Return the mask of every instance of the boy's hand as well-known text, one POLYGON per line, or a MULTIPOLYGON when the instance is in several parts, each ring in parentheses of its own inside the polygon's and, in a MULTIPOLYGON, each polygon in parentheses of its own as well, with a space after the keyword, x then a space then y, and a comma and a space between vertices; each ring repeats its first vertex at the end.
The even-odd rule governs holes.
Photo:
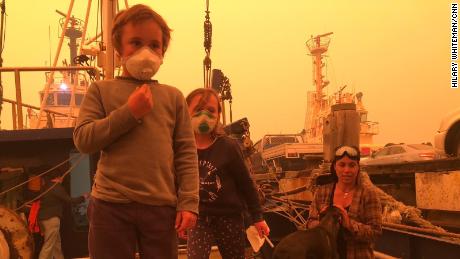
POLYGON ((175 227, 177 232, 183 236, 184 232, 189 229, 194 227, 196 223, 197 217, 195 213, 187 211, 178 211, 176 215, 175 227))
POLYGON ((150 112, 152 110, 153 106, 153 97, 149 87, 147 84, 145 84, 138 88, 129 96, 128 101, 128 106, 132 114, 136 119, 140 119, 150 112))

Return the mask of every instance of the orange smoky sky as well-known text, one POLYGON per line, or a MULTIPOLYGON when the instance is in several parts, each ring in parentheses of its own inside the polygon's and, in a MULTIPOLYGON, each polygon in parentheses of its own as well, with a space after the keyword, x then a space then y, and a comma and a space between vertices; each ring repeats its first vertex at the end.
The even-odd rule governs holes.
MULTIPOLYGON (((304 43, 313 35, 333 32, 326 61, 326 78, 331 82, 325 91, 331 95, 346 84, 349 91, 363 92, 363 102, 369 112, 368 120, 380 122, 380 132, 375 139, 376 143, 399 142, 414 143, 431 141, 443 115, 460 106, 460 89, 450 89, 450 23, 451 1, 399 1, 395 0, 383 1, 310 1, 300 0, 278 1, 273 0, 257 1, 237 0, 227 1, 209 0, 213 28, 211 56, 213 68, 221 69, 230 80, 232 87, 234 120, 245 117, 250 120, 252 137, 254 141, 268 133, 297 133, 303 130, 307 105, 307 91, 314 90, 312 79, 312 61, 304 43)), ((165 0, 161 1, 128 1, 130 5, 137 3, 147 4, 164 16, 173 31, 171 44, 157 78, 161 82, 179 87, 185 95, 195 88, 203 86, 203 27, 206 0, 165 0)), ((60 16, 55 9, 67 13, 70 0, 6 0, 7 14, 5 47, 3 53, 4 66, 49 66, 55 54, 58 41, 60 16)), ((42 89, 45 83, 44 73, 28 73, 21 76, 24 102, 39 106, 38 91, 42 89)), ((15 99, 14 78, 11 73, 3 73, 5 98, 15 99)), ((78 18, 84 19, 88 1, 75 1, 73 15, 78 18)), ((97 0, 93 2, 88 34, 93 37, 96 31, 97 0)), ((2 118, 2 128, 11 129, 11 111, 5 103, 2 118)), ((60 59, 70 59, 66 40, 60 59)))

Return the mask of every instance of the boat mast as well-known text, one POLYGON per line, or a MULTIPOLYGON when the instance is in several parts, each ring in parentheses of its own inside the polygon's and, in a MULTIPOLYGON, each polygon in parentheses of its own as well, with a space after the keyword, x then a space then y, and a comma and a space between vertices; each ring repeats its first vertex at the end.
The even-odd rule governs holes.
POLYGON ((325 64, 322 59, 325 57, 325 53, 327 52, 330 40, 329 36, 333 34, 333 32, 329 32, 321 35, 313 36, 305 43, 313 60, 313 83, 316 89, 312 103, 308 103, 308 109, 306 119, 305 128, 306 140, 309 140, 322 142, 322 122, 320 118, 320 114, 327 104, 326 103, 322 89, 329 84, 329 80, 323 80, 324 77, 323 72, 323 68, 325 64))
POLYGON ((330 32, 325 34, 324 34, 313 37, 307 42, 307 46, 310 52, 313 57, 313 77, 314 83, 316 87, 316 97, 315 108, 319 110, 323 97, 322 89, 328 85, 329 81, 323 79, 322 69, 325 65, 322 60, 326 52, 327 52, 330 40, 329 38, 324 38, 334 33, 330 32))

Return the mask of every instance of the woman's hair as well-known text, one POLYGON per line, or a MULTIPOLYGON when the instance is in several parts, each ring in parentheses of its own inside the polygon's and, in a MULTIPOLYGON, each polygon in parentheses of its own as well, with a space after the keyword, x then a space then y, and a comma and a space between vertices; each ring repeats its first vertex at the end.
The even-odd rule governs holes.
POLYGON ((121 11, 115 16, 112 31, 112 41, 115 48, 120 55, 122 50, 121 43, 122 39, 123 29, 125 25, 131 22, 135 25, 148 20, 152 20, 157 23, 160 27, 162 32, 162 45, 163 47, 162 52, 163 56, 169 46, 170 38, 170 33, 171 31, 163 17, 154 11, 148 6, 142 4, 138 4, 126 9, 121 11))
MULTIPOLYGON (((199 102, 195 108, 195 110, 199 110, 206 106, 212 96, 216 98, 218 107, 218 114, 221 115, 222 109, 220 99, 218 93, 214 90, 210 88, 198 88, 187 94, 186 101, 189 106, 191 102, 195 97, 196 96, 200 96, 199 102)), ((211 134, 216 137, 218 136, 225 135, 225 133, 222 126, 220 122, 218 121, 216 126, 211 134)))
POLYGON ((334 158, 331 163, 330 170, 335 182, 339 181, 338 180, 337 174, 335 168, 335 166, 336 162, 346 156, 352 160, 355 160, 359 165, 360 157, 360 152, 358 148, 356 146, 340 145, 335 149, 334 154, 334 158))

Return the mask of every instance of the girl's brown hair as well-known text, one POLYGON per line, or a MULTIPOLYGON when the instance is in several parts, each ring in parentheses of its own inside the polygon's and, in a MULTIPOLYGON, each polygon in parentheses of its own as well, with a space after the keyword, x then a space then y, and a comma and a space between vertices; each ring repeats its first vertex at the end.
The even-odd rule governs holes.
MULTIPOLYGON (((195 110, 199 110, 206 106, 206 105, 209 101, 211 97, 212 96, 216 98, 218 105, 218 113, 220 117, 222 110, 219 94, 214 90, 210 88, 197 88, 188 94, 186 98, 186 101, 189 106, 191 102, 195 96, 200 96, 199 102, 195 108, 195 110)), ((222 124, 218 121, 216 126, 211 134, 215 137, 223 135, 225 135, 222 124)))

